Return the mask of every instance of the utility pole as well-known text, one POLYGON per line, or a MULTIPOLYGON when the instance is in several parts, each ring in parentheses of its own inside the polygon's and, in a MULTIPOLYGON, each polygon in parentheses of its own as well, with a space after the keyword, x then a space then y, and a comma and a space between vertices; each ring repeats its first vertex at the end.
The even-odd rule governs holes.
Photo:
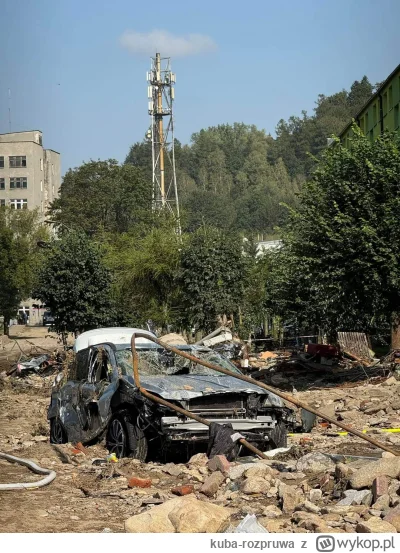
POLYGON ((157 52, 155 58, 151 58, 151 70, 147 72, 148 90, 148 110, 151 120, 151 124, 147 136, 152 142, 152 187, 153 210, 166 208, 175 218, 177 231, 180 235, 180 218, 175 162, 174 139, 174 128, 173 111, 175 75, 171 70, 170 58, 163 58, 157 52))

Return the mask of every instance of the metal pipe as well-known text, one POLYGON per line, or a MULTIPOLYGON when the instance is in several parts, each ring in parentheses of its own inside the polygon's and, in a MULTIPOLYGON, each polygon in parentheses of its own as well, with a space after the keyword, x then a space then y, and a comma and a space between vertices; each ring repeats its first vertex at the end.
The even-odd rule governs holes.
POLYGON ((165 343, 155 337, 150 336, 139 332, 132 336, 132 344, 136 336, 146 338, 156 343, 161 347, 196 363, 216 371, 260 387, 280 397, 286 401, 306 410, 331 423, 383 450, 390 452, 396 456, 400 456, 400 452, 392 449, 384 444, 348 426, 302 402, 292 396, 263 383, 257 381, 245 375, 235 373, 224 368, 205 361, 187 353, 175 347, 165 343))
POLYGON ((7 454, 0 452, 0 459, 4 459, 12 463, 17 463, 27 467, 35 473, 40 474, 46 475, 45 478, 35 482, 20 483, 16 483, 0 484, 0 491, 5 491, 19 489, 34 489, 42 487, 52 482, 56 477, 56 472, 51 470, 42 468, 32 461, 7 454))
MULTIPOLYGON (((135 345, 135 334, 133 334, 131 340, 131 345, 133 357, 133 368, 135 385, 144 396, 154 401, 188 417, 200 423, 210 427, 211 422, 183 408, 169 402, 159 397, 154 395, 141 386, 138 368, 138 356, 135 345)), ((264 459, 269 459, 266 455, 254 446, 248 442, 244 438, 240 438, 238 441, 253 453, 264 459)))

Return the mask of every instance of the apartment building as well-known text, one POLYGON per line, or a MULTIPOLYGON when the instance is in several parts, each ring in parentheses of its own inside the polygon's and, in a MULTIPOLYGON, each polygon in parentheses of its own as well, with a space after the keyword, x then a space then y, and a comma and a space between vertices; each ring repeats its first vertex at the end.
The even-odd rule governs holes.
MULTIPOLYGON (((42 148, 42 132, 37 130, 20 132, 0 134, 0 206, 8 206, 12 209, 38 209, 43 221, 50 203, 58 196, 61 183, 61 171, 60 154, 54 150, 42 148)), ((25 313, 30 325, 42 324, 44 308, 40 308, 37 301, 28 298, 20 307, 19 313, 25 313)))

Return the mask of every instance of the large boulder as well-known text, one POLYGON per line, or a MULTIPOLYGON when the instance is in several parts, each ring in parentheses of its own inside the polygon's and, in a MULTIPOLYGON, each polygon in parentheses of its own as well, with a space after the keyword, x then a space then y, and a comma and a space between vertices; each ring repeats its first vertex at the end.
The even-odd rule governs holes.
POLYGON ((385 475, 396 479, 400 474, 400 457, 395 457, 391 458, 383 458, 376 461, 372 461, 359 468, 355 473, 350 476, 350 484, 353 489, 360 489, 372 486, 373 483, 376 478, 381 475, 385 475))
POLYGON ((131 517, 125 521, 125 531, 129 533, 215 533, 224 531, 228 524, 232 512, 228 509, 209 503, 198 500, 192 495, 172 499, 159 506, 154 507, 144 513, 137 515, 131 517))

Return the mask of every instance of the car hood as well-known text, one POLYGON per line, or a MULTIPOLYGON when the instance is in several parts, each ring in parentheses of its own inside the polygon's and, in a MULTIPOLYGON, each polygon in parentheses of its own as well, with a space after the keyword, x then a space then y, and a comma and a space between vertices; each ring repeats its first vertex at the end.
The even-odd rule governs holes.
MULTIPOLYGON (((281 398, 261 388, 255 384, 251 384, 229 376, 171 375, 165 375, 161 376, 142 376, 140 380, 141 385, 149 391, 165 399, 174 400, 187 400, 205 395, 209 395, 225 393, 241 393, 266 395, 273 406, 283 406, 283 402, 281 398)), ((124 377, 130 384, 134 385, 133 377, 124 377)))

